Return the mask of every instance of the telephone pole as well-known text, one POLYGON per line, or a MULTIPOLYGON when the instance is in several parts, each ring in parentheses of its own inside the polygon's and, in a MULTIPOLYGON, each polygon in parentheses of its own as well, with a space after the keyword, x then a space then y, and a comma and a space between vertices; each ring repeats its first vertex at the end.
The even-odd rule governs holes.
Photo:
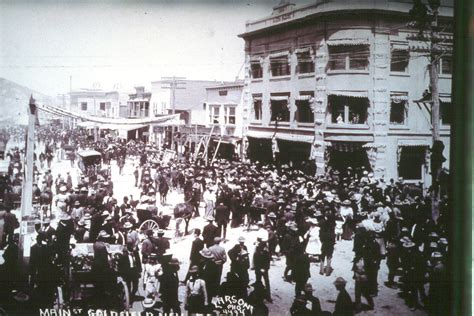
MULTIPOLYGON (((179 89, 186 89, 185 87, 179 86, 186 84, 186 78, 184 77, 178 77, 174 76, 172 77, 162 77, 161 79, 161 83, 166 84, 166 86, 162 86, 163 89, 169 89, 171 92, 171 100, 172 114, 175 114, 176 108, 176 90, 179 89)), ((171 125, 171 141, 170 139, 171 145, 171 150, 175 149, 175 144, 174 137, 175 127, 171 125)))
POLYGON ((430 94, 431 112, 432 132, 433 146, 431 150, 431 157, 432 197, 432 219, 437 222, 439 215, 439 178, 442 166, 442 152, 440 153, 438 148, 444 148, 440 136, 440 103, 438 81, 438 77, 441 57, 448 54, 452 54, 452 40, 444 42, 439 33, 440 28, 438 18, 440 4, 440 0, 428 0, 429 9, 421 0, 415 0, 413 7, 410 11, 410 17, 412 21, 408 24, 418 30, 418 34, 409 38, 411 39, 428 43, 427 48, 417 49, 413 51, 417 52, 426 53, 429 57, 430 94))

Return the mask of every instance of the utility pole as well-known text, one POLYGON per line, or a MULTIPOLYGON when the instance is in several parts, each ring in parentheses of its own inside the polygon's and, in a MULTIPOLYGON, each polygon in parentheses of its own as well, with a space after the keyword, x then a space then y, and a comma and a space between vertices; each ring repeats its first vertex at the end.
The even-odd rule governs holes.
POLYGON ((439 148, 445 148, 440 139, 440 103, 438 81, 438 76, 440 64, 440 58, 446 54, 451 54, 452 50, 452 42, 444 43, 440 38, 438 20, 438 16, 440 4, 440 0, 428 0, 429 8, 420 0, 415 0, 413 7, 410 11, 410 17, 412 21, 408 24, 418 30, 418 35, 410 38, 412 39, 429 43, 428 48, 415 50, 417 52, 427 53, 430 61, 429 68, 430 81, 432 136, 433 142, 433 146, 431 150, 431 157, 432 195, 432 219, 436 222, 439 216, 439 176, 441 172, 442 164, 442 153, 439 152, 439 148))
MULTIPOLYGON (((186 89, 186 88, 179 85, 187 84, 186 83, 186 78, 184 77, 178 77, 174 76, 172 77, 163 77, 162 76, 161 81, 163 84, 167 84, 167 86, 162 86, 163 89, 169 89, 171 92, 171 100, 172 114, 175 114, 176 108, 176 90, 179 89, 186 89)), ((171 150, 175 149, 174 132, 175 127, 171 125, 171 150)), ((179 152, 179 149, 175 151, 179 152)))
POLYGON ((28 125, 26 145, 26 162, 24 166, 25 170, 25 179, 23 183, 22 193, 21 208, 21 217, 27 216, 31 215, 33 204, 33 192, 34 162, 35 131, 35 127, 37 123, 37 109, 35 100, 32 95, 29 102, 28 119, 28 125))

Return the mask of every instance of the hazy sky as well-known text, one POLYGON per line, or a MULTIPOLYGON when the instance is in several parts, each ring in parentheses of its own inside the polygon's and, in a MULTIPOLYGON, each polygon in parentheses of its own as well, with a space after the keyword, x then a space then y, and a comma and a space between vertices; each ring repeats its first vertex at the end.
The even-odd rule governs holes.
MULTIPOLYGON (((0 1, 0 76, 49 95, 68 92, 70 75, 73 89, 91 87, 98 82, 103 89, 111 89, 117 84, 127 91, 137 85, 150 86, 150 81, 159 80, 161 76, 184 76, 190 79, 233 80, 244 62, 244 41, 236 35, 244 32, 246 20, 257 19, 271 14, 272 6, 278 4, 280 0, 264 1, 249 0, 245 1, 108 1, 0 1)), ((300 4, 308 1, 293 1, 300 4)))

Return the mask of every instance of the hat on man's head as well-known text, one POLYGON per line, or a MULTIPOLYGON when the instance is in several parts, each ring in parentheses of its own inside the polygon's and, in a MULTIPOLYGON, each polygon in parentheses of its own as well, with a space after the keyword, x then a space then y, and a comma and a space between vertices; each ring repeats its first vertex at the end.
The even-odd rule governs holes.
POLYGON ((154 299, 150 297, 145 298, 142 302, 142 304, 144 308, 152 308, 155 304, 156 303, 154 299))
POLYGON ((109 238, 110 236, 105 230, 101 230, 99 233, 98 237, 101 238, 109 238))
POLYGON ((76 200, 78 201, 75 201, 74 206, 80 206, 80 204, 81 206, 80 201, 76 200))
POLYGON ((62 192, 66 192, 67 191, 67 187, 63 185, 63 186, 60 187, 59 191, 62 192))
POLYGON ((200 252, 201 256, 205 258, 209 258, 209 259, 214 257, 212 253, 209 249, 202 249, 200 252))
POLYGON ((134 226, 133 225, 132 223, 127 221, 123 226, 124 229, 130 229, 134 226))
POLYGON ((345 279, 341 277, 339 277, 334 281, 334 285, 345 285, 347 283, 345 279))
POLYGON ((242 236, 241 235, 238 239, 238 242, 245 242, 245 238, 242 236))
POLYGON ((208 221, 214 221, 215 219, 212 215, 211 216, 207 216, 206 219, 208 221))
POLYGON ((222 238, 220 237, 215 237, 214 239, 214 243, 217 244, 221 242, 222 240, 222 238))
POLYGON ((199 270, 197 265, 193 265, 189 270, 189 273, 197 273, 199 270))

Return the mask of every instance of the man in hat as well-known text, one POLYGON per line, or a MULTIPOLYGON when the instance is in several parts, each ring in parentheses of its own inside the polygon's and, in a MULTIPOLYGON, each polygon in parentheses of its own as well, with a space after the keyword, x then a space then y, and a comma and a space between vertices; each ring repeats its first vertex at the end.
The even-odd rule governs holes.
POLYGON ((336 303, 335 308, 333 315, 338 316, 350 316, 354 315, 354 308, 352 300, 345 288, 346 282, 342 277, 338 277, 335 281, 334 284, 339 293, 336 299, 336 303))
POLYGON ((19 223, 17 218, 15 214, 11 213, 11 211, 10 207, 6 207, 5 209, 5 213, 3 217, 4 222, 3 227, 3 238, 2 236, 3 243, 2 248, 13 240, 14 230, 19 227, 19 223))
POLYGON ((85 234, 87 231, 86 225, 84 219, 82 219, 78 221, 77 226, 74 232, 74 237, 77 243, 83 243, 85 240, 85 234))
POLYGON ((204 249, 199 252, 202 257, 199 274, 205 282, 207 294, 207 302, 209 305, 212 301, 212 298, 217 295, 217 291, 220 281, 219 269, 216 263, 212 252, 208 249, 204 249))
POLYGON ((228 251, 228 255, 231 262, 231 271, 236 273, 241 281, 247 286, 249 282, 249 275, 248 271, 250 264, 248 252, 247 247, 245 244, 245 238, 242 236, 237 239, 239 243, 235 245, 232 249, 228 251))
POLYGON ((147 237, 142 243, 141 254, 142 252, 142 258, 144 262, 151 254, 152 253, 154 253, 155 248, 153 238, 153 231, 149 229, 149 230, 146 231, 146 235, 147 237))
POLYGON ((127 284, 131 298, 135 296, 138 290, 139 283, 139 279, 142 271, 142 267, 138 250, 135 246, 134 240, 127 240, 126 244, 126 248, 124 248, 123 252, 120 257, 118 266, 119 268, 119 272, 122 276, 127 284))
POLYGON ((55 272, 55 268, 52 260, 53 252, 51 248, 47 243, 45 234, 40 232, 36 238, 36 242, 30 249, 29 271, 30 279, 30 284, 33 289, 36 285, 36 293, 38 294, 40 302, 46 302, 51 299, 55 288, 55 284, 52 279, 55 272))
POLYGON ((258 243, 253 256, 253 269, 255 270, 255 274, 256 282, 262 283, 262 276, 265 283, 265 297, 269 302, 273 302, 271 298, 270 281, 268 272, 270 268, 271 256, 266 242, 263 241, 258 243))
POLYGON ((62 213, 59 218, 59 221, 57 226, 56 233, 57 238, 56 243, 58 252, 61 262, 65 262, 67 254, 69 250, 69 244, 71 236, 74 232, 74 223, 71 217, 66 213, 62 213))
POLYGON ((295 295, 299 295, 302 292, 307 281, 311 277, 310 270, 310 261, 307 253, 305 253, 303 244, 299 244, 295 252, 295 259, 292 272, 292 280, 295 281, 295 295))
POLYGON ((295 252, 300 242, 299 243, 298 229, 295 223, 290 222, 288 226, 287 232, 283 238, 282 247, 283 245, 282 251, 286 258, 286 265, 283 277, 287 282, 291 282, 290 271, 292 271, 294 267, 296 252, 295 252))
POLYGON ((227 260, 227 256, 225 248, 223 248, 220 244, 222 240, 220 237, 215 237, 214 239, 214 243, 210 248, 209 246, 209 251, 213 254, 214 260, 215 263, 217 267, 218 275, 216 278, 218 283, 216 284, 220 285, 221 278, 222 274, 223 266, 227 260))
POLYGON ((219 237, 219 230, 217 226, 213 224, 214 218, 215 217, 210 216, 208 217, 207 218, 208 223, 203 229, 203 230, 202 234, 204 242, 207 248, 211 247, 213 245, 215 237, 219 237))
MULTIPOLYGON (((200 253, 199 253, 204 247, 204 241, 200 238, 201 232, 202 231, 198 228, 197 227, 194 231, 194 238, 195 238, 192 243, 190 255, 190 268, 196 265, 196 266, 200 264, 199 263, 201 259, 200 253)), ((184 280, 184 283, 186 283, 190 277, 190 273, 189 270, 184 280)))
POLYGON ((308 309, 312 312, 312 315, 321 315, 322 312, 319 298, 315 297, 313 294, 313 288, 311 284, 312 283, 306 283, 303 290, 303 293, 305 297, 307 302, 307 306, 309 305, 308 309))
POLYGON ((83 208, 81 206, 79 201, 77 199, 74 203, 72 210, 70 215, 74 222, 75 222, 76 226, 78 222, 83 218, 84 214, 83 208))
POLYGON ((216 207, 215 212, 215 219, 217 223, 219 232, 219 236, 222 236, 225 241, 226 237, 227 227, 229 220, 230 212, 229 208, 225 205, 223 201, 220 201, 218 206, 216 207))
POLYGON ((290 314, 295 316, 300 315, 311 315, 312 311, 311 310, 307 308, 307 300, 304 294, 299 294, 297 295, 296 295, 291 307, 290 308, 290 314))
POLYGON ((157 233, 157 237, 154 241, 155 251, 158 255, 158 256, 162 256, 166 251, 166 250, 170 249, 170 244, 168 239, 164 237, 164 230, 160 229, 159 229, 157 233))
POLYGON ((163 274, 160 279, 160 290, 161 298, 163 305, 163 312, 166 316, 171 312, 177 314, 177 315, 181 314, 180 302, 179 302, 178 298, 179 278, 177 272, 179 269, 179 262, 177 258, 173 258, 167 263, 163 264, 163 274))

